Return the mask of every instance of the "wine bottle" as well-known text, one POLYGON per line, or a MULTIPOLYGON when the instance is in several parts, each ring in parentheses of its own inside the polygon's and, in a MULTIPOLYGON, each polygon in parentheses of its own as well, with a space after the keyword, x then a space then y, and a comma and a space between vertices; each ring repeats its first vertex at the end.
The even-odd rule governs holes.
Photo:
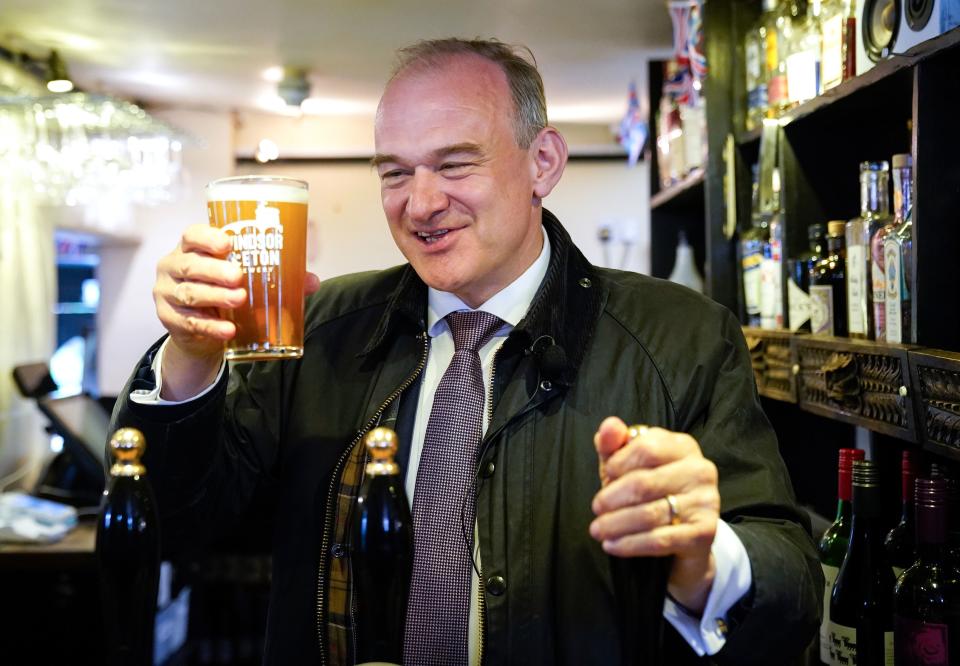
POLYGON ((916 554, 916 540, 914 514, 914 483, 919 471, 919 457, 917 453, 911 450, 903 450, 901 468, 902 474, 902 512, 900 521, 888 534, 885 541, 885 546, 892 565, 895 577, 899 577, 902 572, 914 563, 916 554))
POLYGON ((395 461, 397 438, 392 429, 376 428, 366 436, 365 443, 369 457, 354 513, 352 531, 352 567, 357 628, 356 664, 380 663, 402 664, 406 612, 413 560, 413 525, 399 466, 395 461))
POLYGON ((858 460, 853 463, 853 513, 849 545, 831 595, 829 642, 831 664, 855 664, 859 666, 885 666, 893 661, 893 595, 895 580, 883 543, 884 536, 878 467, 874 461, 858 460))
POLYGON ((139 430, 124 428, 115 432, 109 444, 115 461, 110 470, 110 478, 101 503, 97 528, 96 547, 107 647, 108 663, 114 666, 142 666, 152 664, 160 562, 160 538, 155 499, 141 459, 146 447, 145 439, 139 430))
POLYGON ((847 315, 845 265, 846 257, 844 231, 845 233, 845 221, 828 221, 827 251, 824 255, 810 271, 811 328, 814 334, 847 336, 847 315))
POLYGON ((960 569, 948 558, 947 545, 948 512, 957 508, 949 503, 946 480, 942 479, 916 479, 915 497, 918 549, 918 560, 902 574, 896 585, 894 605, 895 627, 894 640, 896 665, 901 666, 948 666, 960 662, 960 569))
POLYGON ((826 664, 831 664, 829 645, 829 630, 831 593, 848 546, 852 513, 852 471, 853 461, 864 459, 864 451, 856 449, 840 449, 838 465, 838 500, 836 518, 820 540, 818 550, 825 581, 823 609, 823 618, 820 629, 820 660, 826 664))

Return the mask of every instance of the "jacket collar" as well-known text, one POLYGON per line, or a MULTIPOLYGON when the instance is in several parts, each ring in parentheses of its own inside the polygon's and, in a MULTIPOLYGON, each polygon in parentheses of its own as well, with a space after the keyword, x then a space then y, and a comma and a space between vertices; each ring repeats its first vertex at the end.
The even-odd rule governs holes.
MULTIPOLYGON (((504 345, 503 353, 526 351, 551 340, 564 351, 565 361, 556 382, 568 386, 572 384, 596 326, 604 297, 595 269, 575 246, 569 235, 555 216, 544 208, 542 221, 551 242, 551 257, 546 275, 525 317, 513 330, 504 345)), ((426 327, 427 287, 408 263, 404 269, 382 316, 361 355, 371 354, 381 346, 388 337, 404 330, 423 331, 426 327)))

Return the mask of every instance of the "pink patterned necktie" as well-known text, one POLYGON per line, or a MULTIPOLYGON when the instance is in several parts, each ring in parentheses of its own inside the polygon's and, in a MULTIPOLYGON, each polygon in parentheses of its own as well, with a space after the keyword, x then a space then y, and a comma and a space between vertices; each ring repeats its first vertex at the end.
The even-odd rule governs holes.
POLYGON ((490 340, 503 323, 497 316, 481 311, 451 312, 446 318, 454 339, 455 353, 436 389, 417 472, 413 508, 415 542, 413 570, 406 619, 404 661, 406 666, 442 666, 468 663, 468 647, 473 534, 475 519, 475 501, 472 484, 476 465, 477 448, 481 439, 485 389, 478 350, 490 340))

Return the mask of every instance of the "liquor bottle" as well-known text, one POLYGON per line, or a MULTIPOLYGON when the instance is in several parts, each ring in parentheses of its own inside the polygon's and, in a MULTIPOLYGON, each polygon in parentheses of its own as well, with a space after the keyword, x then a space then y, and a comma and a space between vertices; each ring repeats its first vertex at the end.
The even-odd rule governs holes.
POLYGON ((413 525, 399 466, 395 461, 397 446, 396 434, 388 428, 376 428, 365 437, 365 444, 369 457, 354 513, 352 529, 352 571, 355 583, 354 594, 357 624, 356 663, 402 664, 407 602, 413 563, 413 525))
POLYGON ((870 246, 871 239, 876 232, 891 221, 886 208, 886 183, 889 178, 887 161, 875 162, 861 162, 860 167, 860 189, 861 195, 860 216, 849 221, 846 226, 848 327, 850 337, 863 338, 873 337, 875 331, 873 305, 874 301, 870 246))
POLYGON ((763 51, 765 55, 765 75, 767 82, 767 117, 775 117, 788 102, 786 67, 787 44, 790 28, 790 7, 787 1, 764 0, 762 19, 764 23, 763 42, 763 51))
POLYGON ((703 293, 703 280, 697 269, 693 249, 687 240, 685 232, 680 231, 678 237, 678 244, 676 250, 674 266, 668 278, 669 281, 685 286, 699 293, 703 293))
POLYGON ((902 488, 902 512, 900 521, 888 534, 885 541, 885 546, 894 571, 895 578, 915 562, 916 546, 916 540, 914 516, 914 483, 919 471, 919 456, 917 452, 910 450, 904 450, 902 456, 901 470, 902 488))
POLYGON ((823 617, 820 629, 820 660, 826 664, 831 664, 829 638, 830 604, 832 590, 848 547, 852 514, 852 468, 855 460, 864 460, 864 451, 856 449, 840 449, 838 469, 838 500, 836 517, 819 542, 818 552, 824 576, 825 583, 823 599, 823 617))
POLYGON ((751 227, 743 233, 740 240, 741 258, 741 264, 747 324, 758 328, 761 324, 761 269, 764 256, 764 247, 769 241, 769 230, 767 218, 761 214, 759 207, 759 180, 758 165, 755 164, 753 170, 751 227))
POLYGON ((786 61, 789 104, 793 106, 814 98, 819 94, 821 69, 821 49, 820 22, 821 4, 820 0, 809 0, 804 8, 794 3, 794 9, 797 13, 792 20, 792 28, 788 45, 788 55, 786 61))
POLYGON ((780 172, 775 166, 772 171, 772 193, 769 212, 763 213, 767 218, 769 237, 768 241, 764 246, 764 253, 761 265, 761 327, 767 329, 780 329, 784 326, 783 279, 783 227, 782 222, 780 172))
POLYGON ((744 44, 745 62, 745 79, 746 101, 745 128, 749 131, 758 128, 762 121, 767 104, 767 85, 763 73, 764 69, 761 64, 762 34, 762 21, 747 31, 744 44))
MULTIPOLYGON (((874 232, 870 240, 870 265, 873 302, 873 315, 874 339, 878 341, 886 341, 885 306, 886 284, 884 250, 883 244, 887 234, 893 229, 893 220, 889 214, 888 194, 889 190, 889 169, 882 169, 876 172, 876 178, 869 180, 870 188, 866 193, 877 215, 884 218, 888 221, 874 232)), ((865 196, 863 181, 861 187, 861 197, 865 196)), ((880 162, 881 166, 887 162, 880 162)))
POLYGON ((810 270, 821 258, 826 248, 825 233, 825 226, 821 224, 808 225, 808 234, 809 250, 788 262, 788 283, 787 292, 788 314, 788 326, 791 331, 811 331, 810 316, 809 278, 810 270))
POLYGON ((857 36, 856 23, 856 0, 825 0, 821 9, 821 38, 822 42, 821 71, 822 91, 827 90, 856 75, 856 40, 857 36))
POLYGON ((860 666, 884 666, 893 660, 893 595, 895 580, 883 543, 884 535, 878 467, 873 461, 859 460, 853 464, 853 514, 849 545, 831 595, 829 636, 832 664, 856 664, 860 666))
POLYGON ((958 510, 948 499, 945 479, 917 479, 915 491, 918 560, 900 576, 895 588, 894 611, 894 631, 895 663, 900 666, 954 665, 960 660, 960 570, 950 559, 947 550, 947 535, 948 513, 958 510))
POLYGON ((886 338, 888 342, 899 343, 908 343, 913 341, 911 304, 912 294, 912 263, 913 259, 912 222, 913 189, 912 184, 912 157, 908 154, 893 155, 894 203, 894 218, 893 227, 885 237, 883 250, 886 280, 885 310, 886 338))
POLYGON ((134 428, 123 428, 115 432, 109 444, 115 461, 110 470, 110 478, 101 503, 97 528, 96 547, 109 664, 113 666, 140 666, 153 663, 154 631, 158 592, 160 560, 160 541, 155 499, 141 459, 146 447, 144 436, 134 428))
POLYGON ((827 251, 824 256, 810 271, 811 327, 813 334, 843 336, 847 334, 847 319, 845 269, 845 251, 844 242, 845 222, 841 221, 828 221, 827 251))

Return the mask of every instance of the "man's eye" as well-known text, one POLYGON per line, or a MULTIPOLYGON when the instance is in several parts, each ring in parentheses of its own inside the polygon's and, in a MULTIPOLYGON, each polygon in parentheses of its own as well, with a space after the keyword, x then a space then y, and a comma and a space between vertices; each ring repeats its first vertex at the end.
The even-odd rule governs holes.
POLYGON ((396 180, 404 175, 404 172, 399 170, 391 170, 381 174, 381 180, 385 181, 392 180, 396 180))
POLYGON ((456 173, 464 171, 472 165, 469 163, 443 163, 440 167, 440 171, 448 173, 456 173))

